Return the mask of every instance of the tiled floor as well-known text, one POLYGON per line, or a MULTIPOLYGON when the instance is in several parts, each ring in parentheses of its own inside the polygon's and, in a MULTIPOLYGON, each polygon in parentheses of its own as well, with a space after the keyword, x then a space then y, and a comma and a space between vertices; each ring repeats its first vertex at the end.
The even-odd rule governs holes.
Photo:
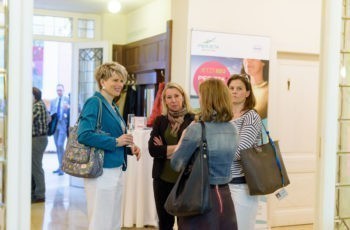
POLYGON ((39 230, 43 229, 56 230, 67 229, 78 230, 87 229, 87 219, 85 198, 85 194, 82 188, 78 188, 69 186, 69 176, 66 175, 60 176, 51 172, 57 168, 57 158, 56 154, 45 154, 43 163, 45 172, 46 190, 46 202, 44 203, 32 204, 31 225, 31 230, 39 230))
MULTIPOLYGON (((86 209, 85 194, 82 188, 80 188, 69 186, 69 176, 65 175, 61 176, 52 173, 57 167, 57 159, 56 154, 53 153, 49 154, 45 154, 43 163, 45 172, 46 188, 46 202, 44 203, 32 204, 31 209, 31 230, 83 230, 87 229, 87 216, 86 209)), ((274 230, 309 230, 313 229, 312 225, 301 225, 299 226, 292 226, 272 228, 274 230)), ((156 228, 153 227, 149 227, 145 228, 139 228, 137 229, 151 230, 156 228)), ((132 230, 137 228, 124 228, 124 230, 128 229, 132 230)))

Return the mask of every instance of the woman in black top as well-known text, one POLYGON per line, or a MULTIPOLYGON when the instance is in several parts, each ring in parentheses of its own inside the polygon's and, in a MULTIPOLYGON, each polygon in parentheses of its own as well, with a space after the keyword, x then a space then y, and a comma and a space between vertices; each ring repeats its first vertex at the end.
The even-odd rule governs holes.
POLYGON ((164 204, 168 196, 176 181, 179 174, 172 169, 170 165, 170 160, 183 131, 194 119, 194 114, 193 114, 189 103, 189 99, 180 85, 173 83, 168 83, 165 87, 162 94, 162 115, 158 116, 153 124, 153 129, 148 143, 150 155, 153 157, 153 168, 152 172, 154 195, 159 222, 159 229, 164 230, 173 229, 174 221, 174 216, 168 214, 164 208, 164 204))

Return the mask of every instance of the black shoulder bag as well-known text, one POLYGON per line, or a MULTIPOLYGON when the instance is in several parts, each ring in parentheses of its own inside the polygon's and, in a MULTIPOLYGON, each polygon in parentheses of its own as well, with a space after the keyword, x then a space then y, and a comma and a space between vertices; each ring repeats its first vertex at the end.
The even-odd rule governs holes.
POLYGON ((164 206, 167 212, 175 216, 190 216, 203 214, 211 210, 210 186, 209 181, 209 171, 208 160, 207 145, 205 129, 205 125, 203 121, 201 121, 202 131, 202 136, 200 145, 193 153, 186 167, 181 172, 177 180, 166 201, 164 206))

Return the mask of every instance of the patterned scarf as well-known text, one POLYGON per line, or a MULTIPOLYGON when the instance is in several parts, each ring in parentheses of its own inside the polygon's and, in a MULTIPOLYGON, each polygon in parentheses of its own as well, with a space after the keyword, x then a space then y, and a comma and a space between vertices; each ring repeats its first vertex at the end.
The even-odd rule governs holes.
POLYGON ((178 131, 179 130, 181 125, 184 121, 184 117, 187 113, 187 109, 185 108, 181 109, 183 110, 178 111, 174 111, 168 110, 168 119, 171 125, 171 134, 176 135, 178 131))

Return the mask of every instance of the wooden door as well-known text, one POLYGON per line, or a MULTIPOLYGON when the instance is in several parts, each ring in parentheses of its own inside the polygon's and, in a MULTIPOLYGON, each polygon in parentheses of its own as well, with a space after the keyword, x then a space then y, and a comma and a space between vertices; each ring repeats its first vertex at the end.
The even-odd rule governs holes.
POLYGON ((276 128, 278 129, 280 146, 288 172, 291 183, 287 188, 288 194, 287 198, 280 201, 273 195, 268 196, 268 209, 269 223, 270 227, 277 226, 305 224, 313 223, 315 214, 316 178, 316 162, 317 158, 316 149, 316 145, 318 101, 318 61, 316 56, 306 55, 294 55, 282 58, 278 60, 277 82, 278 99, 276 111, 278 114, 276 121, 271 121, 271 123, 277 122, 276 128))

